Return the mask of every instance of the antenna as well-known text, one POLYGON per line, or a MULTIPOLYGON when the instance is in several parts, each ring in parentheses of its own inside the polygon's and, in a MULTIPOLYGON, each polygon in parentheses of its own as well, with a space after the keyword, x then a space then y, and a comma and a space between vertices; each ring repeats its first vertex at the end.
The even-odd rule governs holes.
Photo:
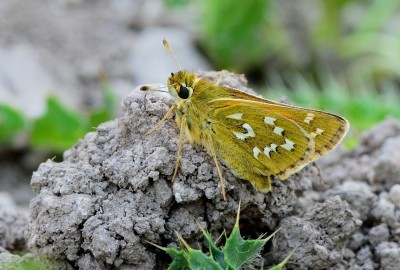
POLYGON ((153 92, 166 92, 167 94, 167 91, 160 89, 163 88, 167 88, 168 86, 157 88, 155 88, 150 85, 144 85, 139 88, 139 89, 144 92, 145 92, 143 103, 144 105, 144 111, 146 111, 146 98, 148 93, 153 92))
POLYGON ((164 37, 163 42, 163 44, 166 49, 173 57, 179 68, 179 70, 182 70, 180 63, 176 56, 169 45, 166 39, 164 37))

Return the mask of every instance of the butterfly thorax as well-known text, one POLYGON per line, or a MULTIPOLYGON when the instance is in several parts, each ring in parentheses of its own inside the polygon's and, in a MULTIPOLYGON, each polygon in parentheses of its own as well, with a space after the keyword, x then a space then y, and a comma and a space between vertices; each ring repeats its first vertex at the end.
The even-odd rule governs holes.
POLYGON ((176 102, 176 121, 179 127, 181 124, 181 120, 185 121, 185 126, 186 134, 190 142, 195 142, 201 145, 205 146, 205 133, 212 130, 213 121, 209 118, 212 107, 206 105, 209 101, 214 100, 219 97, 216 84, 208 80, 197 77, 194 73, 186 71, 180 71, 176 73, 172 73, 168 80, 169 93, 173 96, 176 102))

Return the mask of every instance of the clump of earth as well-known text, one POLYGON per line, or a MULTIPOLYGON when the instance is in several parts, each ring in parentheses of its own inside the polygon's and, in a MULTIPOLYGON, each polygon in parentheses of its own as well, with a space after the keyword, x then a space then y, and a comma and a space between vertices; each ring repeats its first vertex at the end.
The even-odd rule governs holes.
MULTIPOLYGON (((43 1, 39 0, 25 1, 3 0, 0 4, 0 100, 20 109, 29 117, 36 117, 44 113, 46 96, 53 95, 75 110, 94 107, 101 102, 99 74, 108 74, 111 85, 122 102, 121 116, 98 127, 65 153, 63 162, 45 161, 39 167, 33 156, 43 157, 43 153, 30 153, 21 157, 2 155, 0 165, 0 269, 30 261, 41 263, 49 269, 165 269, 169 261, 168 257, 145 241, 149 241, 164 246, 176 244, 175 229, 194 247, 202 243, 202 235, 196 220, 216 237, 233 226, 239 201, 241 201, 241 231, 246 238, 254 238, 264 233, 272 233, 280 227, 273 244, 262 251, 268 266, 278 262, 297 248, 287 265, 287 269, 398 269, 400 254, 399 240, 400 226, 400 121, 389 118, 363 134, 359 146, 349 152, 339 148, 283 182, 275 179, 270 194, 259 193, 246 181, 238 179, 223 167, 228 197, 226 202, 222 199, 220 185, 213 161, 200 147, 185 143, 178 178, 171 184, 171 175, 174 168, 179 135, 175 123, 169 120, 151 136, 143 136, 162 117, 173 102, 169 96, 158 93, 148 95, 145 110, 143 93, 131 86, 152 82, 163 82, 170 72, 179 69, 160 44, 163 37, 168 38, 185 67, 192 70, 207 69, 207 62, 194 50, 193 36, 177 28, 173 18, 189 19, 190 14, 164 13, 157 1, 43 1)), ((249 91, 243 76, 225 73, 223 83, 227 86, 249 91)), ((219 76, 214 72, 198 72, 199 76, 214 80, 219 76)), ((17 147, 23 150, 27 142, 22 138, 17 140, 17 147)))

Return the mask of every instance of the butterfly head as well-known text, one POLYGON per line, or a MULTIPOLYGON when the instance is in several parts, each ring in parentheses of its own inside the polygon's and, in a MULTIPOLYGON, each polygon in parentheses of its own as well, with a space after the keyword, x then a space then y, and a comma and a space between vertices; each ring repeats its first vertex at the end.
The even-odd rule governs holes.
POLYGON ((171 95, 178 101, 183 101, 188 100, 192 96, 196 77, 194 73, 191 73, 187 71, 179 71, 175 73, 171 73, 171 75, 168 79, 168 90, 171 95))

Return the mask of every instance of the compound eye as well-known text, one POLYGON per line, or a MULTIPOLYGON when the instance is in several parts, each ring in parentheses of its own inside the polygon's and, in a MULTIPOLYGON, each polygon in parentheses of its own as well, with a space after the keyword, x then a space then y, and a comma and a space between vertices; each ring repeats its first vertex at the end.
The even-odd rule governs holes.
POLYGON ((190 92, 189 88, 183 85, 180 85, 180 89, 179 90, 178 95, 181 99, 185 99, 189 98, 190 94, 190 92))

